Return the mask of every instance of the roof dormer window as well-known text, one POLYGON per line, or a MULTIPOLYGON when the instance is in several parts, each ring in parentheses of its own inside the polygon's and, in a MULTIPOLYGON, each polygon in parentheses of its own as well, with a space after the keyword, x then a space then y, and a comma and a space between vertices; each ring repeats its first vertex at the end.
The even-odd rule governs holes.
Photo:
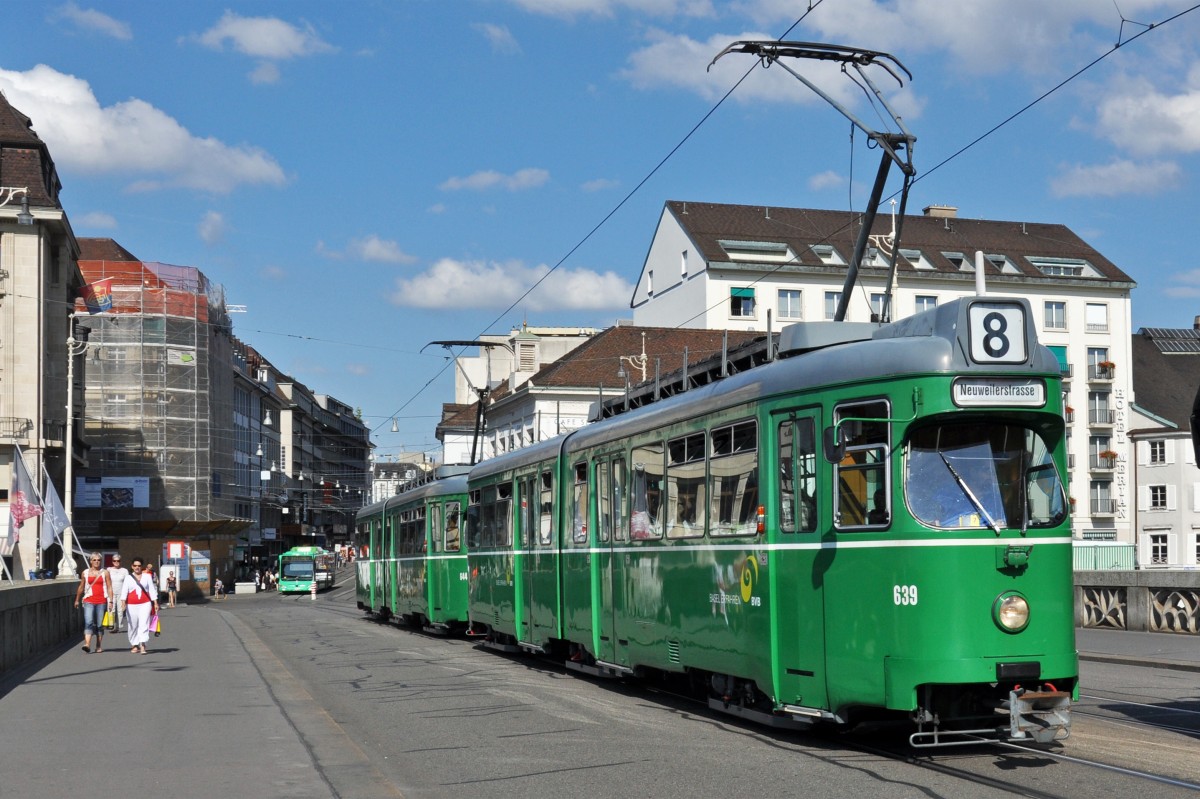
POLYGON ((744 241, 738 240, 719 240, 718 242, 732 261, 773 262, 783 262, 795 260, 795 256, 785 242, 744 241))
POLYGON ((840 266, 846 263, 833 245, 823 244, 810 245, 810 250, 823 264, 830 265, 840 266))

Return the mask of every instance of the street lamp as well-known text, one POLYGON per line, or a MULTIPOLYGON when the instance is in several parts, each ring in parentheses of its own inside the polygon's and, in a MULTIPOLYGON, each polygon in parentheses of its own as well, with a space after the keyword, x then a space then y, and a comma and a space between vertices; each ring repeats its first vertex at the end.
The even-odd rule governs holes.
POLYGON ((76 357, 85 353, 88 345, 89 328, 80 326, 81 339, 76 339, 75 313, 68 315, 69 331, 67 342, 67 385, 65 461, 64 510, 67 516, 68 524, 63 532, 63 553, 58 569, 58 577, 62 579, 73 579, 77 577, 73 553, 74 546, 73 535, 73 499, 74 487, 73 464, 74 414, 74 364, 76 357))
POLYGON ((22 196, 21 209, 16 218, 18 224, 24 226, 30 226, 34 224, 34 216, 29 212, 28 193, 28 187, 4 187, 0 186, 0 207, 8 205, 15 197, 18 193, 22 196))
POLYGON ((626 377, 624 365, 627 361, 631 368, 639 369, 641 373, 641 382, 645 382, 647 378, 646 372, 648 361, 648 357, 645 351, 645 331, 641 333, 642 342, 642 350, 640 355, 626 356, 620 356, 620 367, 618 373, 618 377, 626 377))

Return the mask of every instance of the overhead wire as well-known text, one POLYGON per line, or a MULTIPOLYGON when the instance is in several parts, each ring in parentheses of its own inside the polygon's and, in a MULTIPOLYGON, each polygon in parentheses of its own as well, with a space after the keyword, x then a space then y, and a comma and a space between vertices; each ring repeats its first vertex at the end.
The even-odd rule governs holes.
MULTIPOLYGON (((734 84, 639 182, 597 223, 528 289, 484 327, 477 336, 482 335, 514 309, 602 228, 675 154, 724 103, 750 75, 756 69, 756 65, 750 67, 734 84)), ((398 409, 397 414, 418 398, 433 382, 450 368, 452 360, 448 359, 441 369, 398 409)), ((793 30, 815 9, 825 0, 810 0, 808 7, 777 39, 781 41, 793 30)), ((382 427, 386 422, 370 430, 373 434, 382 427)), ((466 348, 462 348, 454 357, 458 357, 466 348)))

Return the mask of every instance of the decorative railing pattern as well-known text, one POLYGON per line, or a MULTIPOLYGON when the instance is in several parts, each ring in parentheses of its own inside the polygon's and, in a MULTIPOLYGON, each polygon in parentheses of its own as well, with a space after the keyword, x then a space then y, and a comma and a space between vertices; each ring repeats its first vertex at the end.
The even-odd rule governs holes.
POLYGON ((1083 608, 1083 627, 1126 629, 1126 589, 1107 587, 1083 587, 1082 592, 1083 608))
POLYGON ((1151 593, 1151 613, 1150 623, 1152 631, 1194 634, 1200 633, 1200 591, 1186 590, 1156 590, 1151 593))

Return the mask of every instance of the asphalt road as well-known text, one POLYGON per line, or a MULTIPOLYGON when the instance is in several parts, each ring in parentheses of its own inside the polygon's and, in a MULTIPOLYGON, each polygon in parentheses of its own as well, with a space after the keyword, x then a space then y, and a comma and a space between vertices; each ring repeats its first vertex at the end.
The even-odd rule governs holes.
POLYGON ((906 733, 884 729, 868 735, 837 736, 774 731, 726 719, 688 700, 634 686, 579 677, 539 660, 484 651, 465 640, 443 638, 371 620, 355 608, 351 583, 316 598, 262 594, 235 598, 219 606, 263 652, 254 657, 267 677, 307 697, 307 706, 286 711, 321 718, 325 738, 312 747, 319 762, 322 745, 333 744, 342 752, 330 761, 340 770, 319 769, 335 796, 400 795, 411 797, 652 797, 674 799, 804 794, 826 797, 981 797, 1021 795, 1059 797, 1131 796, 1152 790, 1156 797, 1195 796, 1200 782, 1200 691, 1196 674, 1105 663, 1083 665, 1085 691, 1072 738, 1060 746, 1032 752, 993 746, 914 754, 896 742, 906 733), (1149 771, 1161 778, 1155 782, 1130 772, 1149 771), (1104 768, 1077 762, 1100 760, 1104 768))

